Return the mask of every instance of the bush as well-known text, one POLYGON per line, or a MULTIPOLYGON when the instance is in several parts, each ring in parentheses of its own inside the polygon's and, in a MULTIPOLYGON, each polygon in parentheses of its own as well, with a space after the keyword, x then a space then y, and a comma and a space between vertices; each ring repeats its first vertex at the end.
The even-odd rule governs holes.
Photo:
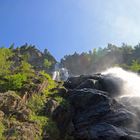
POLYGON ((11 68, 12 61, 9 60, 9 59, 13 54, 11 50, 7 48, 0 48, 0 74, 1 76, 6 75, 9 73, 10 73, 10 66, 11 68))
POLYGON ((56 95, 55 99, 59 104, 65 108, 68 108, 69 106, 69 102, 64 99, 63 97, 57 96, 56 95))
POLYGON ((54 122, 50 119, 48 119, 48 120, 44 129, 45 129, 46 133, 46 135, 47 133, 50 138, 50 140, 58 140, 59 138, 59 131, 55 123, 56 122, 54 122))
POLYGON ((20 66, 18 68, 17 66, 17 71, 21 73, 25 74, 29 77, 36 76, 34 74, 34 70, 32 69, 32 65, 31 65, 27 62, 26 61, 22 61, 20 66))
POLYGON ((44 66, 46 68, 50 68, 51 64, 52 65, 51 61, 47 60, 49 59, 44 59, 43 67, 44 66))
POLYGON ((0 123, 0 139, 3 140, 3 135, 5 128, 3 124, 2 123, 1 121, 0 123))
POLYGON ((130 70, 135 71, 133 72, 138 72, 140 69, 140 64, 137 60, 133 60, 131 66, 130 65, 130 70))
POLYGON ((59 136, 59 131, 55 123, 56 122, 53 122, 50 118, 43 116, 38 116, 34 114, 33 116, 33 113, 30 117, 30 120, 36 122, 40 127, 40 132, 43 136, 48 135, 46 136, 50 138, 50 140, 58 140, 59 136))
POLYGON ((27 80, 27 76, 24 74, 19 74, 21 73, 17 74, 5 76, 5 78, 7 82, 3 83, 5 84, 3 85, 6 90, 17 90, 21 88, 26 80, 27 80))
POLYGON ((38 95, 37 94, 33 95, 31 99, 29 99, 28 103, 28 107, 34 112, 37 114, 41 113, 40 112, 43 108, 45 104, 46 98, 46 96, 44 95, 40 96, 42 95, 38 95))

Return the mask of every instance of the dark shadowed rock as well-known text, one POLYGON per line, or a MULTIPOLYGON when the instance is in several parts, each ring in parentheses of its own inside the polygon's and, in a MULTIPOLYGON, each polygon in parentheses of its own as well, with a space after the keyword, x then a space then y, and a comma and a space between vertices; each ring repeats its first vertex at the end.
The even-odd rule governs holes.
POLYGON ((65 137, 66 132, 70 133, 70 134, 74 131, 72 119, 74 114, 73 113, 73 108, 69 106, 63 106, 61 105, 57 107, 54 111, 52 115, 53 120, 56 122, 58 129, 59 127, 60 133, 60 137, 63 138, 65 137))
POLYGON ((71 89, 78 88, 76 89, 89 88, 95 89, 94 88, 99 90, 108 92, 110 96, 114 97, 119 96, 122 92, 121 88, 123 84, 123 81, 119 78, 113 76, 113 75, 110 74, 106 75, 97 74, 93 75, 83 75, 75 77, 72 77, 68 78, 68 79, 64 84, 65 87, 71 89))
MULTIPOLYGON (((67 81, 64 83, 64 86, 69 89, 73 89, 79 86, 81 86, 79 85, 90 79, 96 80, 100 79, 101 75, 100 74, 96 74, 94 75, 82 75, 73 77, 69 77, 67 81)), ((87 84, 84 85, 87 86, 87 84)))
POLYGON ((91 126, 91 132, 90 130, 89 134, 91 138, 89 139, 96 140, 140 140, 140 132, 139 134, 134 132, 129 132, 133 134, 128 135, 128 131, 122 128, 118 127, 115 126, 110 124, 105 123, 101 123, 94 126, 91 126))
POLYGON ((58 103, 54 100, 50 98, 50 100, 49 98, 45 106, 45 114, 48 116, 52 116, 52 115, 54 111, 59 105, 59 103, 58 103))
POLYGON ((83 82, 79 85, 75 88, 77 89, 88 88, 95 88, 95 83, 94 85, 95 81, 96 80, 90 79, 87 80, 83 82))
MULTIPOLYGON (((72 122, 74 127, 73 126, 74 130, 72 134, 75 138, 75 140, 140 140, 140 99, 136 98, 131 100, 127 98, 116 99, 121 93, 122 92, 121 87, 123 85, 123 81, 119 78, 116 78, 111 75, 98 75, 94 76, 85 76, 75 77, 69 78, 67 82, 65 84, 68 89, 67 93, 68 97, 67 99, 69 102, 74 111, 70 122, 72 122)), ((65 118, 62 117, 64 122, 65 122, 65 118)), ((60 123, 61 127, 62 123, 60 123)))
POLYGON ((99 88, 97 89, 108 92, 109 94, 110 92, 110 96, 114 97, 118 96, 122 94, 122 89, 123 83, 122 79, 112 76, 114 75, 109 74, 107 75, 102 75, 102 77, 97 81, 99 86, 99 88))
MULTIPOLYGON (((74 94, 72 94, 69 98, 69 100, 71 104, 74 108, 75 110, 75 114, 73 118, 73 121, 75 129, 75 137, 78 139, 92 140, 96 139, 99 140, 105 138, 107 139, 105 140, 118 140, 123 138, 121 137, 128 138, 129 138, 128 135, 132 135, 131 134, 134 129, 136 132, 136 129, 139 123, 138 123, 134 127, 134 121, 139 121, 136 115, 128 110, 121 104, 119 104, 116 100, 109 97, 101 92, 97 90, 79 90, 81 91, 74 94), (125 128, 129 129, 129 131, 125 131, 125 128)), ((140 135, 139 131, 138 133, 138 137, 140 135)))

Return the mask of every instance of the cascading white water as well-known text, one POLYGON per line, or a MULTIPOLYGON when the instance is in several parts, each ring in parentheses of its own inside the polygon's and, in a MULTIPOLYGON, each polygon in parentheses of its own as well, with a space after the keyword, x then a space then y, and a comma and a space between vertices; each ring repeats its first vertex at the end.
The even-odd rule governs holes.
POLYGON ((117 67, 112 67, 114 68, 110 68, 103 72, 101 73, 105 75, 110 74, 114 76, 112 77, 120 78, 123 82, 123 86, 122 84, 121 90, 122 96, 140 96, 140 76, 138 76, 138 74, 121 69, 123 68, 117 67))
POLYGON ((58 81, 62 81, 60 80, 65 81, 66 81, 69 76, 68 71, 66 68, 60 67, 60 64, 58 63, 56 63, 55 66, 52 79, 58 81))
POLYGON ((53 75, 52 79, 58 81, 60 81, 60 74, 59 70, 60 68, 59 63, 56 63, 54 69, 53 75))

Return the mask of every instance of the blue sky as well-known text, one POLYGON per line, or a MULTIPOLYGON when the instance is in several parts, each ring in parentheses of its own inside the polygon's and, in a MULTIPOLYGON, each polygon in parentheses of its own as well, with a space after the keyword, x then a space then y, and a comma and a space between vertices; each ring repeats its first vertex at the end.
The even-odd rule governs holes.
POLYGON ((8 46, 13 43, 17 46, 19 46, 27 42, 27 43, 36 45, 40 50, 44 50, 46 48, 59 60, 66 54, 71 54, 75 52, 89 51, 96 47, 105 47, 109 43, 120 45, 124 42, 131 45, 136 45, 140 40, 140 0, 0 0, 0 46, 8 46))

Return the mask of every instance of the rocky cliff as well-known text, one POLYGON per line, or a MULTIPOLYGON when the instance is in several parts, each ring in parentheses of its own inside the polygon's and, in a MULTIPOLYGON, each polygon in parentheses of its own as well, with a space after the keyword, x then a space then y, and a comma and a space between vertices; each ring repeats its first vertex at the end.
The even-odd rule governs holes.
POLYGON ((67 80, 64 85, 67 90, 65 92, 62 96, 66 99, 69 104, 68 106, 59 106, 54 110, 52 115, 54 120, 55 120, 60 131, 61 137, 63 140, 64 135, 72 136, 74 140, 140 140, 140 98, 134 97, 120 97, 121 92, 120 88, 123 84, 122 80, 111 76, 112 75, 105 75, 98 74, 94 75, 84 75, 76 77, 72 77, 67 80))
POLYGON ((57 61, 56 60, 52 55, 46 48, 43 53, 42 51, 41 53, 41 50, 37 49, 34 45, 30 45, 26 44, 22 46, 18 48, 18 47, 15 49, 13 49, 14 55, 12 59, 15 63, 17 66, 20 62, 20 61, 24 60, 28 62, 28 63, 32 65, 32 67, 36 70, 45 70, 47 72, 51 73, 54 66, 57 61), (50 64, 49 67, 46 67, 44 64, 45 60, 48 60, 50 64))

